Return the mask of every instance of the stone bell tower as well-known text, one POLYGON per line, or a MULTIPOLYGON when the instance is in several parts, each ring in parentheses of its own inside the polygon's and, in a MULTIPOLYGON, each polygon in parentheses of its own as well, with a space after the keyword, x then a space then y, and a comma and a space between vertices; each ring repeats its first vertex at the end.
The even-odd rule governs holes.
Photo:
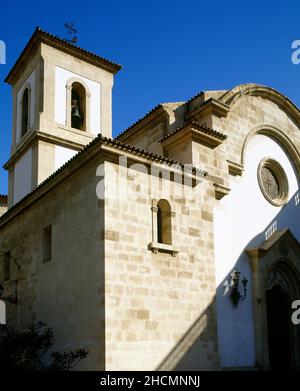
POLYGON ((13 94, 13 119, 11 157, 4 167, 9 172, 8 206, 14 205, 54 172, 99 134, 108 137, 112 136, 112 97, 113 77, 121 67, 103 58, 91 53, 37 28, 7 77, 5 81, 12 86, 13 94))

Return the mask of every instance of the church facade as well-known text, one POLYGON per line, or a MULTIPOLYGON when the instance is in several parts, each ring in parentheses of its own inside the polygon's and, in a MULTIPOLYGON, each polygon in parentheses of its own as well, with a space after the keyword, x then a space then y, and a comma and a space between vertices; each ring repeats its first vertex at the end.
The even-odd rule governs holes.
POLYGON ((227 90, 201 92, 188 101, 160 104, 116 137, 112 139, 112 91, 114 75, 120 70, 120 66, 37 29, 5 80, 12 86, 13 112, 11 157, 4 167, 9 174, 8 199, 1 195, 0 242, 0 280, 6 300, 0 301, 0 321, 20 331, 33 321, 45 321, 54 331, 57 349, 64 351, 85 348, 90 353, 77 368, 81 370, 271 370, 300 368, 300 327, 291 322, 292 303, 300 297, 300 229, 299 225, 300 131, 300 111, 289 99, 274 89, 256 84, 246 84, 227 90))

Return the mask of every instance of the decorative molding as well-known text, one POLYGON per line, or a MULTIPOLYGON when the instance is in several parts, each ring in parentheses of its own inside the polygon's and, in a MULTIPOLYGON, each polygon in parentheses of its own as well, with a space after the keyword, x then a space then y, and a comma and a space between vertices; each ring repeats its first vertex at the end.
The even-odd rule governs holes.
MULTIPOLYGON (((298 148, 294 144, 289 136, 288 136, 280 129, 271 124, 264 124, 253 128, 247 135, 244 141, 241 152, 241 164, 243 165, 245 161, 245 155, 248 143, 255 134, 261 134, 276 140, 286 151, 290 157, 294 164, 297 172, 298 176, 300 176, 300 153, 298 148)), ((300 116, 299 119, 300 122, 300 116)))
POLYGON ((281 206, 285 204, 288 198, 288 192, 289 188, 288 184, 288 180, 284 170, 280 164, 275 160, 271 158, 264 158, 260 163, 257 170, 257 174, 259 186, 263 195, 268 202, 275 206, 281 206), (274 182, 276 186, 275 189, 278 193, 275 197, 273 196, 271 186, 274 182))
POLYGON ((213 115, 219 117, 225 117, 229 114, 230 109, 229 105, 213 98, 210 98, 197 108, 188 113, 187 112, 186 119, 191 118, 195 116, 196 115, 213 115))
MULTIPOLYGON (((26 138, 22 139, 22 143, 14 154, 4 165, 4 169, 9 170, 18 159, 33 145, 34 141, 39 140, 48 142, 53 144, 58 145, 78 151, 83 148, 87 144, 82 144, 70 141, 57 136, 46 133, 39 131, 33 131, 29 132, 26 138)), ((84 132, 79 133, 84 136, 88 137, 88 138, 87 143, 93 139, 92 137, 89 137, 84 132)))
POLYGON ((257 259, 257 258, 262 257, 266 254, 267 250, 266 249, 258 248, 254 248, 252 249, 250 248, 246 250, 246 252, 249 257, 249 258, 251 261, 257 259))
POLYGON ((245 96, 258 96, 271 101, 275 103, 280 107, 282 107, 298 124, 300 119, 300 112, 297 106, 289 99, 285 96, 279 92, 272 88, 257 84, 250 83, 248 84, 243 84, 239 85, 232 89, 227 91, 219 98, 219 102, 225 104, 229 109, 239 100, 245 96))
POLYGON ((279 285, 282 289, 284 291, 287 293, 289 293, 289 288, 286 280, 282 274, 279 271, 275 270, 270 272, 267 281, 267 289, 272 289, 275 285, 279 285))
POLYGON ((242 164, 234 162, 233 161, 227 160, 228 166, 228 171, 230 175, 237 176, 242 176, 244 170, 244 166, 242 164))
MULTIPOLYGON (((255 330, 256 364, 260 370, 270 370, 268 338, 267 308, 266 297, 266 291, 274 285, 279 283, 290 295, 291 301, 299 297, 300 267, 299 268, 300 245, 289 229, 278 231, 262 243, 259 247, 246 249, 246 253, 249 257, 252 274, 254 324, 255 330), (283 258, 280 249, 281 242, 291 249, 289 258, 283 258)), ((299 369, 300 363, 299 351, 295 353, 295 370, 299 369)), ((295 333, 293 345, 299 347, 299 337, 295 333)))
POLYGON ((188 121, 176 129, 172 132, 167 134, 161 139, 159 141, 165 149, 176 143, 183 142, 189 142, 194 141, 210 148, 215 148, 228 138, 226 135, 222 133, 210 128, 203 124, 197 121, 188 121))
POLYGON ((207 133, 202 130, 194 129, 192 129, 192 141, 194 141, 210 148, 215 148, 221 144, 225 140, 218 137, 215 136, 217 135, 207 133))
MULTIPOLYGON (((161 155, 154 154, 121 142, 105 137, 100 134, 88 144, 82 147, 76 155, 41 183, 21 200, 10 208, 0 219, 0 227, 4 226, 23 210, 29 206, 34 202, 59 184, 64 182, 68 178, 75 172, 86 165, 92 159, 96 157, 100 160, 105 161, 111 161, 115 162, 121 154, 129 157, 134 162, 142 162, 148 166, 154 161, 159 165, 173 167, 178 164, 180 168, 184 168, 184 164, 161 155)), ((205 177, 208 173, 194 168, 190 172, 194 179, 205 177)), ((9 170, 12 160, 9 160, 5 165, 5 169, 9 170)), ((36 137, 35 132, 31 134, 32 138, 36 137)), ((174 179, 170 178, 171 182, 174 179)))
POLYGON ((228 195, 231 189, 224 186, 220 184, 214 183, 213 182, 213 186, 215 187, 215 197, 217 200, 221 200, 224 196, 228 195))
POLYGON ((159 253, 157 252, 167 253, 171 254, 174 258, 179 252, 179 250, 175 247, 173 245, 169 245, 156 242, 151 242, 150 244, 149 242, 148 249, 150 250, 155 254, 159 253))

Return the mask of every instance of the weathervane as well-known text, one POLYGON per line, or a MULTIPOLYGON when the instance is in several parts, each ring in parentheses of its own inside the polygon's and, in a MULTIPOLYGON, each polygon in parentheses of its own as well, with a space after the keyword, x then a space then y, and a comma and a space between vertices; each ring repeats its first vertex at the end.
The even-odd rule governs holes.
POLYGON ((75 27, 75 23, 73 22, 68 22, 70 23, 65 23, 64 25, 68 33, 71 37, 70 39, 65 39, 67 42, 75 44, 77 42, 78 38, 76 35, 78 32, 76 28, 75 27))

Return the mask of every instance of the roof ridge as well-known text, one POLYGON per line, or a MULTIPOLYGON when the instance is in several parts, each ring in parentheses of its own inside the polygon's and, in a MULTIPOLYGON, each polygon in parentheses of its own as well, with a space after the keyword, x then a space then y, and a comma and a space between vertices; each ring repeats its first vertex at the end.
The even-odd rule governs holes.
POLYGON ((70 49, 76 50, 82 54, 89 57, 99 61, 114 69, 114 72, 112 71, 110 72, 115 73, 119 71, 122 67, 121 65, 111 61, 99 55, 89 51, 79 46, 69 42, 66 40, 52 34, 46 31, 39 27, 36 28, 30 37, 27 43, 21 52, 8 74, 4 81, 9 83, 9 79, 16 69, 17 65, 20 60, 25 54, 28 49, 33 42, 35 38, 41 35, 41 38, 45 37, 54 40, 58 44, 63 45, 70 49))
MULTIPOLYGON (((135 126, 146 118, 156 110, 160 107, 164 107, 164 105, 175 104, 179 104, 179 103, 183 104, 181 105, 188 104, 197 98, 201 95, 205 93, 205 91, 201 90, 196 94, 186 101, 168 102, 160 103, 155 106, 147 112, 146 113, 146 114, 138 119, 134 122, 128 127, 117 135, 115 138, 115 139, 119 139, 120 138, 129 131, 135 126)), ((202 103, 204 104, 206 101, 202 103)), ((219 99, 218 97, 217 101, 219 99)))
POLYGON ((61 38, 58 36, 50 33, 43 29, 39 27, 37 27, 36 30, 44 34, 61 42, 69 46, 79 50, 102 60, 110 64, 111 65, 116 66, 120 68, 122 67, 121 65, 105 58, 99 55, 85 49, 73 43, 69 42, 65 39, 61 38))
POLYGON ((163 107, 164 104, 163 103, 159 103, 147 112, 146 113, 146 114, 138 119, 134 122, 128 127, 116 136, 115 139, 116 140, 118 139, 130 130, 140 122, 145 119, 151 114, 160 108, 163 107))
POLYGON ((177 133, 183 129, 187 126, 191 124, 193 124, 197 126, 202 129, 205 133, 209 133, 222 140, 224 140, 228 137, 224 133, 217 131, 212 128, 208 127, 207 125, 200 122, 196 120, 191 119, 184 122, 184 123, 177 128, 171 132, 167 134, 158 141, 161 142, 167 139, 177 133))
MULTIPOLYGON (((189 171, 197 175, 205 176, 208 173, 195 167, 191 167, 191 169, 187 170, 184 163, 171 159, 162 155, 150 153, 140 148, 132 146, 132 145, 103 136, 100 134, 85 146, 59 168, 55 171, 14 205, 10 208, 8 212, 14 209, 49 182, 67 167, 72 162, 77 159, 99 142, 101 146, 101 142, 115 146, 120 147, 124 150, 128 150, 135 153, 139 156, 139 154, 149 158, 154 161, 159 162, 163 162, 169 165, 178 165, 183 168, 184 167, 186 171, 189 171)), ((0 216, 0 221, 2 218, 0 216)))
POLYGON ((187 100, 185 103, 189 103, 196 99, 197 98, 205 92, 205 91, 202 90, 200 91, 187 100))
POLYGON ((129 150, 138 154, 142 154, 143 155, 151 158, 155 160, 159 160, 168 164, 174 164, 179 165, 183 168, 185 164, 176 160, 160 154, 157 154, 149 152, 143 149, 121 141, 115 140, 111 138, 105 137, 104 136, 100 138, 104 143, 108 143, 108 144, 120 146, 124 149, 129 150))

